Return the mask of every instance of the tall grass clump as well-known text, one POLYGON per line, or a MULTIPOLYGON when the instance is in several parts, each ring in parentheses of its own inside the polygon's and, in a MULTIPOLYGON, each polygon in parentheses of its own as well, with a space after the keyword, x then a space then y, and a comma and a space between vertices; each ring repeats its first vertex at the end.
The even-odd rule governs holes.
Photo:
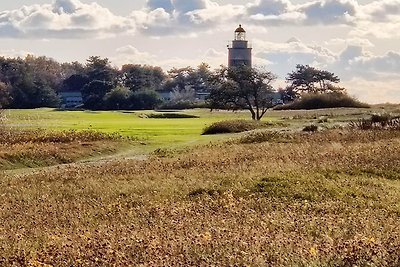
POLYGON ((0 133, 1 133, 5 130, 5 126, 6 116, 4 110, 0 108, 0 133))
POLYGON ((360 102, 360 101, 346 94, 342 93, 338 93, 334 93, 314 94, 307 94, 303 95, 300 99, 296 100, 292 103, 285 105, 278 106, 274 109, 279 110, 299 110, 303 109, 308 110, 314 109, 333 108, 343 107, 358 108, 371 108, 368 104, 360 102))
POLYGON ((289 143, 294 141, 294 136, 290 134, 281 132, 266 130, 262 130, 258 131, 253 131, 246 134, 242 136, 238 139, 238 143, 243 144, 250 144, 267 142, 284 143, 289 143))
POLYGON ((22 130, 18 130, 10 128, 5 128, 1 131, 0 138, 0 170, 8 170, 24 168, 41 167, 45 167, 60 164, 72 163, 82 159, 87 159, 98 156, 111 154, 125 146, 124 142, 132 140, 115 134, 110 134, 91 131, 65 131, 61 132, 36 130, 32 131, 22 130))
POLYGON ((364 119, 360 119, 356 121, 351 121, 348 125, 352 128, 363 130, 385 130, 383 129, 392 130, 400 130, 400 116, 394 116, 390 114, 373 114, 370 118, 364 119))
POLYGON ((123 137, 118 134, 114 133, 106 133, 94 131, 75 131, 77 130, 59 131, 61 132, 54 131, 32 130, 33 131, 23 130, 5 129, 0 136, 0 144, 10 144, 33 143, 61 143, 84 142, 92 142, 106 140, 112 140, 123 139, 123 137))
POLYGON ((214 123, 204 129, 203 134, 204 135, 220 134, 227 133, 237 133, 254 130, 256 129, 265 128, 271 125, 270 123, 266 123, 257 121, 243 120, 230 120, 228 121, 222 121, 214 123))

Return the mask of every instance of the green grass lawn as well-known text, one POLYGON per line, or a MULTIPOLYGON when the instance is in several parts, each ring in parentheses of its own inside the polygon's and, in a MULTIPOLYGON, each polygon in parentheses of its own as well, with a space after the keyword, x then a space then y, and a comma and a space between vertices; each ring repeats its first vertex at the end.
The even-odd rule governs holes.
MULTIPOLYGON (((122 135, 133 137, 150 145, 157 146, 162 146, 167 145, 172 147, 190 143, 201 143, 209 141, 219 137, 211 136, 202 136, 201 133, 205 127, 217 121, 232 119, 250 119, 248 112, 229 112, 225 111, 213 112, 203 109, 178 112, 197 116, 200 118, 160 119, 146 118, 145 114, 155 113, 155 111, 62 111, 51 109, 37 109, 33 110, 6 110, 7 124, 12 127, 27 129, 34 129, 39 128, 47 130, 92 130, 110 133, 118 132, 122 135)), ((276 120, 273 118, 266 118, 266 120, 276 120)))

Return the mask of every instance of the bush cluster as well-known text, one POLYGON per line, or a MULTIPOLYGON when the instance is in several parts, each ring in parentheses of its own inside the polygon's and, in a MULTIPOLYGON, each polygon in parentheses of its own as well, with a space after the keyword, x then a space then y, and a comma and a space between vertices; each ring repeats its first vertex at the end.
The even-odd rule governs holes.
POLYGON ((238 133, 263 128, 265 128, 270 124, 257 121, 243 120, 231 120, 227 121, 223 121, 214 123, 211 125, 205 128, 202 135, 220 134, 227 133, 238 133))
POLYGON ((313 124, 311 125, 305 126, 303 129, 304 132, 314 132, 318 131, 318 126, 313 124))
POLYGON ((296 100, 290 104, 278 106, 274 109, 279 110, 298 110, 303 109, 308 110, 312 109, 335 108, 341 107, 364 108, 369 108, 369 105, 361 102, 346 94, 342 93, 338 93, 334 92, 335 93, 313 94, 307 94, 303 95, 300 99, 296 100))

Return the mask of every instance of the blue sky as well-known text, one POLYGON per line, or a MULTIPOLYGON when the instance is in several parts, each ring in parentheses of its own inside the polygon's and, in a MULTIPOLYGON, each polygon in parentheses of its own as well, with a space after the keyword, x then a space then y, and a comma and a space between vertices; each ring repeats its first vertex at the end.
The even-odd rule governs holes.
POLYGON ((206 62, 215 67, 226 63, 227 54, 226 45, 232 39, 234 30, 240 22, 246 30, 253 47, 255 65, 270 70, 280 76, 276 86, 284 85, 284 79, 287 73, 294 69, 296 64, 307 64, 334 72, 342 79, 342 85, 348 88, 349 93, 371 103, 386 102, 400 102, 400 0, 383 0, 379 1, 365 0, 321 0, 311 1, 289 0, 146 0, 3 0, 0 4, 0 55, 11 56, 23 56, 27 54, 44 55, 63 61, 77 61, 84 62, 90 55, 98 55, 109 58, 117 66, 128 63, 159 65, 166 70, 174 66, 195 66, 202 62, 206 62))

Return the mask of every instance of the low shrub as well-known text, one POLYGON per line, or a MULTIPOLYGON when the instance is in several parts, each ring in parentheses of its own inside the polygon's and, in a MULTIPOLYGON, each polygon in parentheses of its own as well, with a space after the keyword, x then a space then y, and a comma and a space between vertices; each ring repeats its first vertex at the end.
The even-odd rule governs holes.
POLYGON ((318 118, 318 123, 325 123, 329 122, 329 121, 328 117, 325 117, 323 116, 318 118))
POLYGON ((342 107, 363 108, 371 108, 368 104, 363 103, 352 97, 346 94, 342 93, 326 93, 324 94, 305 94, 299 99, 291 103, 286 105, 282 105, 275 107, 275 110, 298 110, 302 109, 309 110, 313 109, 334 108, 342 107))
POLYGON ((318 131, 318 126, 313 124, 311 125, 305 126, 303 129, 304 132, 314 132, 318 131))
POLYGON ((348 125, 352 128, 364 130, 380 130, 384 129, 393 130, 400 130, 400 116, 393 116, 389 114, 373 114, 370 118, 366 119, 362 119, 355 121, 351 121, 348 125))
POLYGON ((285 143, 289 143, 294 141, 294 136, 287 133, 284 133, 275 131, 263 130, 265 131, 260 130, 262 131, 256 131, 250 132, 247 134, 239 138, 238 143, 244 144, 261 143, 266 142, 285 143))
POLYGON ((197 116, 188 114, 176 113, 152 113, 154 114, 149 114, 148 113, 147 118, 164 119, 171 119, 188 118, 200 118, 197 116))
POLYGON ((214 123, 211 125, 205 128, 202 135, 220 134, 227 133, 238 133, 267 127, 271 125, 270 123, 266 123, 257 121, 243 120, 232 120, 228 121, 223 121, 214 123))

